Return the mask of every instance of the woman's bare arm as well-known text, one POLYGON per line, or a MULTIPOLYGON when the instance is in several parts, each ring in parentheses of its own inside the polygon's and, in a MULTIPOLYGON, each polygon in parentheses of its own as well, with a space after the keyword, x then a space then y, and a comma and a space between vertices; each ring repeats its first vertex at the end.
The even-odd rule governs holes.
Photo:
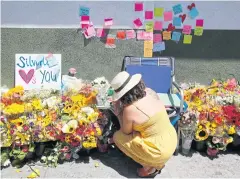
POLYGON ((159 97, 155 91, 150 88, 146 88, 145 90, 147 94, 148 95, 149 95, 158 100, 160 100, 159 97))

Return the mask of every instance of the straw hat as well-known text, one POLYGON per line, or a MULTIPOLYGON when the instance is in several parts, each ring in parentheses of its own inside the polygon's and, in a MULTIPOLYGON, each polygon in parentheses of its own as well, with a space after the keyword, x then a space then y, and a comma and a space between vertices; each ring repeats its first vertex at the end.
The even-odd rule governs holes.
POLYGON ((142 76, 141 74, 137 74, 130 76, 130 74, 125 71, 121 71, 123 72, 118 73, 114 78, 111 83, 112 88, 114 89, 113 100, 113 101, 117 101, 119 99, 129 91, 141 81, 142 76))

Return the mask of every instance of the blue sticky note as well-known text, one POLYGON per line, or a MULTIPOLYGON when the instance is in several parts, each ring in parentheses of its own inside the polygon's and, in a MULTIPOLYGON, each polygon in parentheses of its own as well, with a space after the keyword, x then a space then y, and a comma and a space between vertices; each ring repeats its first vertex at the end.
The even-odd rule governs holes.
POLYGON ((178 41, 176 42, 180 41, 181 33, 179 32, 173 32, 172 35, 172 40, 174 41, 178 41))
POLYGON ((189 15, 192 19, 196 18, 199 14, 198 10, 194 7, 194 8, 191 9, 189 13, 189 15))
POLYGON ((179 14, 183 12, 182 7, 182 5, 180 4, 178 4, 172 7, 174 14, 174 15, 179 14))
POLYGON ((153 52, 159 52, 165 50, 165 42, 158 42, 160 43, 155 43, 153 46, 153 52))
POLYGON ((173 21, 173 25, 176 26, 181 26, 182 22, 182 19, 179 17, 174 17, 173 21))
POLYGON ((90 8, 86 7, 80 6, 79 12, 79 16, 89 16, 90 10, 90 8))

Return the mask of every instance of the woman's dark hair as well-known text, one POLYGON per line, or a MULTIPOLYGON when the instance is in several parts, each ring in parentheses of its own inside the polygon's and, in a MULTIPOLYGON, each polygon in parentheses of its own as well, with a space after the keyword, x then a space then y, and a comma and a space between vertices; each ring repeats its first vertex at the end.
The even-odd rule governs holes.
POLYGON ((145 88, 146 88, 144 83, 141 79, 141 81, 129 91, 123 96, 120 99, 121 102, 125 105, 129 105, 142 98, 146 96, 145 88))

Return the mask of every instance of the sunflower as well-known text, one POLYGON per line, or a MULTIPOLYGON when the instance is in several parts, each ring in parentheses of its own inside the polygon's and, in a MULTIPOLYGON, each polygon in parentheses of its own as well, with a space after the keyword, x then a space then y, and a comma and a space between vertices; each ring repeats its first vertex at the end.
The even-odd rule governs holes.
POLYGON ((10 124, 16 125, 18 127, 22 126, 24 122, 22 118, 18 118, 16 119, 10 120, 10 124))
POLYGON ((42 110, 43 108, 42 103, 40 99, 33 99, 32 101, 32 105, 33 109, 38 110, 42 110))
POLYGON ((207 131, 205 127, 204 129, 202 126, 202 128, 197 130, 195 134, 195 139, 198 141, 203 141, 207 139, 208 137, 209 136, 207 131))
POLYGON ((228 130, 228 134, 231 135, 236 133, 236 129, 234 125, 232 126, 230 126, 228 130))

